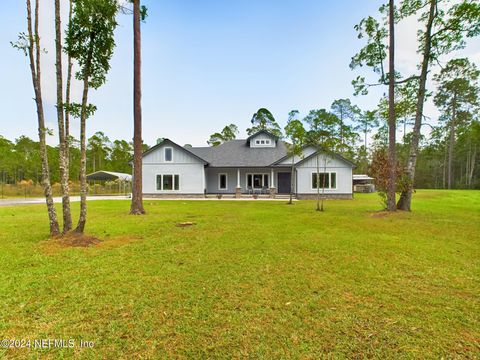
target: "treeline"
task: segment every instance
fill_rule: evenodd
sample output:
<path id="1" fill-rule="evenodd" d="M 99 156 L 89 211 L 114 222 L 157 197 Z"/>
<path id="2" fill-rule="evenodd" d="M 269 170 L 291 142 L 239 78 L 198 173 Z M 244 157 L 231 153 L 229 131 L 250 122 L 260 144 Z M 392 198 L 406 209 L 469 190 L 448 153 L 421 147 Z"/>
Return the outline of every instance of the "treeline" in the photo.
<path id="1" fill-rule="evenodd" d="M 15 184 L 23 180 L 30 180 L 36 184 L 40 184 L 42 176 L 41 164 L 39 146 L 39 142 L 33 140 L 26 136 L 21 136 L 14 140 L 7 139 L 0 135 L 0 182 L 10 184 Z M 87 173 L 91 173 L 95 171 L 102 170 L 131 173 L 131 168 L 130 164 L 133 154 L 133 143 L 125 140 L 110 140 L 109 137 L 102 132 L 98 132 L 88 139 L 86 155 L 87 155 Z M 70 150 L 69 154 L 70 164 L 70 179 L 73 181 L 78 181 L 80 173 L 80 146 L 78 140 L 70 138 Z M 50 173 L 52 182 L 56 183 L 60 182 L 59 159 L 59 147 L 47 146 Z"/>
<path id="2" fill-rule="evenodd" d="M 443 113 L 436 125 L 425 123 L 431 130 L 430 134 L 421 138 L 414 187 L 418 188 L 455 189 L 480 189 L 480 122 L 478 118 L 478 98 L 460 109 L 457 97 L 457 114 L 455 118 L 451 116 L 450 106 L 445 109 L 438 94 L 435 101 Z M 312 119 L 319 119 L 323 124 L 319 130 L 335 144 L 331 149 L 357 164 L 356 173 L 371 174 L 372 161 L 379 152 L 386 151 L 388 144 L 388 102 L 385 97 L 379 103 L 376 109 L 363 111 L 348 99 L 335 100 L 329 109 L 312 110 L 299 122 L 308 126 Z M 415 109 L 415 104 L 410 91 L 405 91 L 400 94 L 396 105 L 398 117 L 397 121 L 400 135 L 396 144 L 397 160 L 400 166 L 408 161 L 412 138 L 412 119 Z M 246 130 L 249 136 L 259 130 L 264 129 L 280 137 L 285 137 L 290 140 L 289 134 L 284 135 L 278 123 L 269 110 L 261 107 L 251 120 L 252 126 Z M 207 143 L 215 147 L 238 136 L 238 127 L 234 123 L 226 126 L 220 131 L 211 135 Z M 294 119 L 298 118 L 298 112 L 294 111 Z"/>

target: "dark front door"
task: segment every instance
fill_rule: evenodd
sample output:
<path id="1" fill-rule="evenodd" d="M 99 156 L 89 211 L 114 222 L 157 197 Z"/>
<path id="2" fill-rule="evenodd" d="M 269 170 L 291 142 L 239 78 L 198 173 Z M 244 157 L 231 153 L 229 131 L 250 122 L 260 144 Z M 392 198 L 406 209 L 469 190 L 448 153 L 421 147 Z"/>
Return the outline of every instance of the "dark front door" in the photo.
<path id="1" fill-rule="evenodd" d="M 289 172 L 279 172 L 278 175 L 277 179 L 278 187 L 278 193 L 281 194 L 289 194 L 291 189 L 291 176 Z"/>

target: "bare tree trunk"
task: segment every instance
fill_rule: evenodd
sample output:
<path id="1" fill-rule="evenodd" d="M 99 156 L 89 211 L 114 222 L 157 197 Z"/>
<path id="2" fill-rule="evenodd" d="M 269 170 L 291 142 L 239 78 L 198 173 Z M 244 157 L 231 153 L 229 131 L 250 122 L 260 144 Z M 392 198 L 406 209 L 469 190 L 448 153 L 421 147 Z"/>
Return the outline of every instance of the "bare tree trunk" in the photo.
<path id="1" fill-rule="evenodd" d="M 364 131 L 364 136 L 365 148 L 366 153 L 367 151 L 367 139 L 368 131 L 367 126 L 366 124 Z"/>
<path id="2" fill-rule="evenodd" d="M 317 152 L 316 161 L 316 175 L 317 193 L 317 205 L 316 209 L 317 211 L 321 211 L 320 204 L 320 189 L 319 166 L 319 156 Z"/>
<path id="3" fill-rule="evenodd" d="M 289 204 L 293 204 L 293 200 L 294 184 L 294 168 L 295 170 L 294 162 L 295 154 L 292 155 L 291 173 L 291 183 L 289 200 Z M 295 145 L 296 144 L 291 145 L 294 147 Z"/>
<path id="4" fill-rule="evenodd" d="M 448 189 L 452 189 L 453 175 L 453 167 L 452 167 L 454 155 L 455 136 L 456 118 L 456 93 L 454 93 L 452 107 L 452 117 L 450 125 L 449 143 L 448 152 L 448 170 L 447 185 Z"/>
<path id="5" fill-rule="evenodd" d="M 142 120 L 141 97 L 141 39 L 140 16 L 140 0 L 134 0 L 133 8 L 134 48 L 134 140 L 133 180 L 132 202 L 131 205 L 130 214 L 135 215 L 146 214 L 143 206 L 142 173 Z"/>
<path id="6" fill-rule="evenodd" d="M 67 75 L 66 89 L 65 104 L 66 104 L 65 111 L 65 157 L 66 167 L 70 176 L 70 145 L 71 147 L 70 140 L 70 114 L 68 110 L 70 103 L 71 83 L 73 71 L 73 64 L 72 59 L 70 55 L 68 55 L 67 60 L 68 64 Z M 72 0 L 69 0 L 69 25 L 72 18 L 73 8 L 73 4 Z"/>
<path id="7" fill-rule="evenodd" d="M 470 163 L 470 167 L 468 177 L 468 187 L 471 188 L 472 186 L 474 172 L 476 160 L 477 145 L 475 143 L 473 153 L 471 156 Z"/>
<path id="8" fill-rule="evenodd" d="M 87 194 L 86 167 L 86 125 L 88 101 L 89 81 L 89 76 L 93 53 L 93 34 L 90 40 L 90 47 L 86 62 L 83 83 L 83 90 L 81 111 L 80 120 L 80 151 L 81 155 L 80 160 L 80 214 L 78 223 L 75 231 L 79 233 L 83 233 L 85 228 L 87 216 L 87 200 L 86 202 Z"/>
<path id="9" fill-rule="evenodd" d="M 325 153 L 324 156 L 324 169 L 322 185 L 322 195 L 321 206 L 320 211 L 324 212 L 324 202 L 325 194 L 326 176 L 326 168 L 327 158 Z"/>
<path id="10" fill-rule="evenodd" d="M 387 211 L 396 211 L 396 129 L 395 106 L 395 55 L 394 48 L 395 44 L 394 31 L 394 0 L 390 0 L 389 3 L 389 120 L 388 118 L 389 126 L 389 149 L 388 153 L 389 173 L 389 177 L 387 193 Z"/>
<path id="11" fill-rule="evenodd" d="M 411 209 L 411 201 L 415 177 L 415 173 L 418 151 L 423 113 L 426 91 L 426 84 L 431 53 L 431 42 L 433 23 L 436 16 L 436 8 L 438 0 L 430 0 L 429 15 L 425 33 L 425 37 L 421 70 L 417 100 L 416 112 L 414 125 L 412 133 L 412 138 L 409 155 L 406 168 L 406 174 L 410 183 L 407 189 L 403 189 L 399 200 L 396 207 L 401 210 L 410 211 Z"/>
<path id="12" fill-rule="evenodd" d="M 56 49 L 56 70 L 57 92 L 57 117 L 59 137 L 59 157 L 60 179 L 62 194 L 63 222 L 63 233 L 69 232 L 72 228 L 72 221 L 70 209 L 69 184 L 69 174 L 66 156 L 66 142 L 64 116 L 63 91 L 62 57 L 62 42 L 61 23 L 60 0 L 55 0 L 55 17 Z"/>
<path id="13" fill-rule="evenodd" d="M 30 65 L 33 86 L 34 88 L 37 111 L 40 154 L 42 169 L 42 180 L 49 218 L 50 232 L 51 237 L 60 235 L 60 230 L 56 211 L 53 200 L 49 169 L 46 141 L 46 131 L 41 88 L 40 45 L 40 39 L 38 30 L 39 24 L 39 0 L 35 4 L 35 20 L 34 31 L 32 28 L 32 23 L 31 0 L 26 0 L 27 10 L 28 36 L 28 54 Z"/>
<path id="14" fill-rule="evenodd" d="M 446 189 L 447 175 L 447 164 L 448 154 L 448 150 L 447 145 L 445 140 L 444 162 L 443 160 L 443 189 Z"/>

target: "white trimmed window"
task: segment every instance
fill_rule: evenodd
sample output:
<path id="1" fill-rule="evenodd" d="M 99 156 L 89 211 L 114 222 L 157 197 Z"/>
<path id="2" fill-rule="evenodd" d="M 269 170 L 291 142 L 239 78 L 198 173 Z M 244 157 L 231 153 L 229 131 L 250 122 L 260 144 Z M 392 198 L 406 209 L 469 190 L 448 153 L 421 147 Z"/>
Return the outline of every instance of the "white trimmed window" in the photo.
<path id="1" fill-rule="evenodd" d="M 324 188 L 327 189 L 336 189 L 336 172 L 329 172 L 325 173 L 323 172 L 319 173 L 313 172 L 311 178 L 312 189 L 317 189 L 317 180 L 318 182 L 318 187 L 322 189 Z"/>
<path id="2" fill-rule="evenodd" d="M 221 190 L 227 190 L 228 188 L 228 179 L 227 174 L 223 173 L 220 173 L 218 177 L 218 189 Z"/>
<path id="3" fill-rule="evenodd" d="M 156 189 L 159 191 L 179 190 L 180 184 L 180 178 L 178 174 L 163 174 L 161 175 L 157 175 L 156 180 Z"/>
<path id="4" fill-rule="evenodd" d="M 173 160 L 173 148 L 169 147 L 165 147 L 164 150 L 164 154 L 165 162 L 172 162 Z"/>
<path id="5" fill-rule="evenodd" d="M 248 188 L 257 189 L 267 188 L 270 186 L 269 181 L 269 174 L 247 174 L 247 186 Z"/>

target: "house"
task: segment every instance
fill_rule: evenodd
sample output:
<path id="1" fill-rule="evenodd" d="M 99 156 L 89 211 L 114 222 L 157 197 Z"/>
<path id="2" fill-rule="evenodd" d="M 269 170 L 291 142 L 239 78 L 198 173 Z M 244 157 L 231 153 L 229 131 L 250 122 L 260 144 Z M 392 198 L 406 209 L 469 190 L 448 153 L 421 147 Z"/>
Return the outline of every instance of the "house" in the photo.
<path id="1" fill-rule="evenodd" d="M 207 194 L 230 194 L 239 197 L 245 194 L 269 194 L 272 198 L 277 194 L 290 194 L 292 157 L 287 155 L 287 144 L 265 130 L 262 130 L 244 140 L 232 140 L 215 147 L 183 147 L 168 139 L 164 139 L 143 154 L 143 191 L 145 196 L 203 196 Z M 320 168 L 320 187 L 324 183 L 323 179 L 325 175 L 325 192 L 326 197 L 345 198 L 352 199 L 352 171 L 354 164 L 339 155 L 327 155 L 308 145 L 302 151 L 302 156 L 295 156 L 293 160 L 295 165 L 294 192 L 298 199 L 315 198 L 317 191 L 317 157 Z"/>

